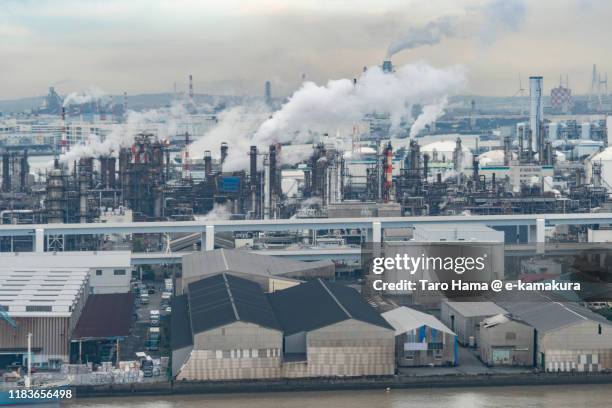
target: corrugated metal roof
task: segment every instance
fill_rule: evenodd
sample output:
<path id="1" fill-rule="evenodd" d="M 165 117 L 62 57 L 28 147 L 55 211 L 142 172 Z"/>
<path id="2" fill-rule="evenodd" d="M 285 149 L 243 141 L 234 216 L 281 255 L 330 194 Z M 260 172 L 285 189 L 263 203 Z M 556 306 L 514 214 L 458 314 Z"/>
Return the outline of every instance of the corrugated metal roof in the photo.
<path id="1" fill-rule="evenodd" d="M 175 296 L 172 301 L 171 326 L 171 346 L 173 350 L 179 349 L 188 346 L 193 345 L 193 339 L 191 329 L 191 324 L 189 316 L 188 303 L 187 295 L 181 295 L 179 296 Z"/>
<path id="2" fill-rule="evenodd" d="M 494 303 L 489 301 L 481 302 L 464 302 L 448 301 L 448 300 L 444 302 L 450 307 L 456 311 L 461 315 L 465 317 L 487 316 L 491 316 L 499 314 L 505 314 L 508 312 L 506 310 Z"/>
<path id="3" fill-rule="evenodd" d="M 131 251 L 67 251 L 65 252 L 47 252 L 39 253 L 35 252 L 25 253 L 0 253 L 0 266 L 12 268 L 45 268 L 64 267 L 68 266 L 72 267 L 95 268 L 128 268 L 131 264 Z"/>
<path id="4" fill-rule="evenodd" d="M 501 303 L 503 307 L 515 317 L 527 323 L 541 332 L 552 331 L 578 323 L 590 320 L 601 323 L 610 324 L 604 317 L 574 303 L 567 303 L 542 301 L 540 302 L 507 302 Z"/>
<path id="5" fill-rule="evenodd" d="M 210 275 L 229 271 L 266 276 L 277 276 L 327 267 L 332 269 L 335 265 L 330 261 L 301 262 L 272 256 L 255 254 L 242 250 L 217 249 L 215 250 L 196 253 L 183 256 L 184 271 L 192 274 L 196 272 L 201 274 Z"/>
<path id="6" fill-rule="evenodd" d="M 455 333 L 432 315 L 425 313 L 403 306 L 383 313 L 382 316 L 395 330 L 395 334 L 398 335 L 417 329 L 423 326 L 427 326 L 436 330 L 455 335 Z"/>
<path id="7" fill-rule="evenodd" d="M 2 268 L 0 270 L 0 305 L 13 317 L 42 316 L 70 316 L 74 306 L 83 294 L 88 281 L 89 268 L 59 268 L 54 267 L 42 268 Z"/>
<path id="8" fill-rule="evenodd" d="M 252 281 L 223 273 L 199 280 L 188 285 L 188 294 L 189 310 L 191 321 L 191 327 L 194 333 L 198 333 L 238 321 L 253 323 L 268 328 L 280 330 L 280 326 L 267 298 L 258 284 Z"/>
<path id="9" fill-rule="evenodd" d="M 346 320 L 353 319 L 376 325 L 384 328 L 393 329 L 381 315 L 366 302 L 358 292 L 351 288 L 337 283 L 325 282 L 319 279 L 282 290 L 267 295 L 286 335 L 310 331 Z"/>
<path id="10" fill-rule="evenodd" d="M 128 337 L 132 321 L 134 306 L 134 297 L 133 293 L 116 293 L 114 294 L 108 294 L 90 295 L 78 321 L 72 336 L 72 340 L 85 339 L 104 339 L 122 337 Z"/>

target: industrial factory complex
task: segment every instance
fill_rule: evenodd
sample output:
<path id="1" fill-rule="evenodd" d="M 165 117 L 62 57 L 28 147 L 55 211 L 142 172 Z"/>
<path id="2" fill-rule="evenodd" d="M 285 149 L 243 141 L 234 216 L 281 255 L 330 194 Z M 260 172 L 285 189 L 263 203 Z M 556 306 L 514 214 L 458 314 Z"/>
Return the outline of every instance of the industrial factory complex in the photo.
<path id="1" fill-rule="evenodd" d="M 264 138 L 265 131 L 211 140 L 236 100 L 203 105 L 194 90 L 194 77 L 189 74 L 188 93 L 176 96 L 153 115 L 140 114 L 127 95 L 70 99 L 51 87 L 40 108 L 0 115 L 0 385 L 22 381 L 29 365 L 38 384 L 63 382 L 75 386 L 157 382 L 172 384 L 241 384 L 286 381 L 397 379 L 442 375 L 557 375 L 564 372 L 602 378 L 612 372 L 612 267 L 609 243 L 612 239 L 612 102 L 600 73 L 594 68 L 591 95 L 575 95 L 563 81 L 547 93 L 543 76 L 531 75 L 527 93 L 505 98 L 450 97 L 443 113 L 418 126 L 431 107 L 415 102 L 401 119 L 376 109 L 341 126 Z M 578 282 L 583 289 L 553 295 L 546 291 L 462 297 L 439 289 L 432 293 L 409 289 L 376 290 L 375 279 L 398 282 L 406 275 L 396 270 L 377 277 L 369 270 L 372 255 L 400 256 L 408 248 L 419 257 L 437 253 L 464 258 L 484 249 L 488 255 L 478 279 L 464 275 L 463 282 L 498 281 L 509 288 L 517 282 Z M 262 129 L 291 101 L 272 96 L 272 81 L 267 81 L 259 104 L 265 108 Z M 388 60 L 369 69 L 386 78 L 396 75 L 396 67 Z M 348 83 L 350 93 L 368 79 L 368 67 Z M 433 279 L 432 271 L 415 269 L 410 275 L 418 279 Z"/>

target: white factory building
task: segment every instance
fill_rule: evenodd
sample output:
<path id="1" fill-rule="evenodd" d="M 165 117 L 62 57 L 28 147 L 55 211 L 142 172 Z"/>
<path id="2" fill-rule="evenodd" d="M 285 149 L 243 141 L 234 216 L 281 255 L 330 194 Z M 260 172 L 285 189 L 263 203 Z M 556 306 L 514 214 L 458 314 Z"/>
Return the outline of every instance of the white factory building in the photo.
<path id="1" fill-rule="evenodd" d="M 458 340 L 462 345 L 476 346 L 479 338 L 480 323 L 487 318 L 500 314 L 504 315 L 508 312 L 494 303 L 489 301 L 484 302 L 468 301 L 450 301 L 446 300 L 441 303 L 441 321 L 457 334 Z"/>
<path id="2" fill-rule="evenodd" d="M 124 293 L 129 292 L 132 272 L 130 251 L 72 251 L 68 252 L 46 252 L 40 253 L 36 252 L 24 253 L 0 253 L 0 267 L 11 268 L 83 268 L 88 269 L 90 293 L 95 294 Z"/>
<path id="3" fill-rule="evenodd" d="M 89 270 L 85 268 L 14 268 L 0 267 L 0 369 L 17 362 L 23 364 L 27 359 L 27 334 L 32 333 L 32 364 L 45 367 L 56 367 L 63 362 L 69 362 L 69 347 L 70 337 L 76 325 L 89 293 Z"/>

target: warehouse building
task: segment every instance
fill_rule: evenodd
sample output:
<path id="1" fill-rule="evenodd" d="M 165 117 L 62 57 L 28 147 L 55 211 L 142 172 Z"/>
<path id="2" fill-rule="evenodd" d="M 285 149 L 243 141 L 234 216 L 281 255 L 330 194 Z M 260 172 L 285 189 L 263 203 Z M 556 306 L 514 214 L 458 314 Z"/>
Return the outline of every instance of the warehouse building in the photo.
<path id="1" fill-rule="evenodd" d="M 283 356 L 284 360 L 283 377 L 307 377 L 389 375 L 394 374 L 394 329 L 376 310 L 371 307 L 357 291 L 344 285 L 324 281 L 317 279 L 291 288 L 269 294 L 270 302 L 283 329 Z"/>
<path id="2" fill-rule="evenodd" d="M 490 366 L 498 366 L 502 365 L 513 366 L 534 366 L 534 329 L 528 324 L 509 315 L 500 314 L 485 319 L 480 324 L 479 340 L 480 358 L 484 363 Z"/>
<path id="3" fill-rule="evenodd" d="M 185 255 L 182 259 L 182 277 L 177 280 L 178 294 L 183 293 L 190 283 L 206 277 L 222 273 L 226 273 L 252 280 L 258 283 L 266 293 L 294 286 L 302 280 L 314 279 L 318 277 L 332 279 L 335 275 L 335 266 L 333 262 L 329 261 L 301 262 L 273 256 L 254 254 L 244 250 L 218 249 Z"/>
<path id="4" fill-rule="evenodd" d="M 394 371 L 394 330 L 355 290 L 342 285 L 324 282 L 318 279 L 266 295 L 260 285 L 250 280 L 226 272 L 191 282 L 184 294 L 174 298 L 171 324 L 173 373 L 177 380 L 226 380 L 341 376 L 392 375 Z"/>
<path id="5" fill-rule="evenodd" d="M 87 268 L 90 274 L 89 285 L 91 293 L 97 294 L 116 293 L 126 293 L 130 291 L 130 284 L 132 272 L 130 251 L 72 251 L 70 252 L 54 252 L 4 253 L 0 253 L 0 265 L 5 268 Z"/>
<path id="6" fill-rule="evenodd" d="M 173 352 L 172 357 L 173 374 L 177 380 L 229 380 L 277 378 L 281 377 L 282 330 L 266 296 L 258 284 L 250 280 L 223 273 L 192 282 L 188 286 L 187 294 L 179 296 L 174 299 L 171 327 Z"/>
<path id="7" fill-rule="evenodd" d="M 25 364 L 27 360 L 27 334 L 32 333 L 32 364 L 43 368 L 57 368 L 61 363 L 69 361 L 69 342 L 89 293 L 89 270 L 84 268 L 67 268 L 9 269 L 1 268 L 0 273 L 0 369 L 15 363 Z"/>
<path id="8" fill-rule="evenodd" d="M 121 354 L 121 344 L 129 336 L 135 311 L 134 293 L 113 293 L 111 294 L 97 294 L 89 296 L 80 316 L 76 326 L 71 336 L 71 363 L 88 363 L 92 362 L 98 364 L 104 361 L 118 361 Z M 100 351 L 108 347 L 111 351 L 107 357 L 103 357 L 102 352 Z"/>
<path id="9" fill-rule="evenodd" d="M 396 363 L 398 367 L 425 366 L 455 366 L 458 358 L 457 335 L 432 315 L 403 306 L 381 314 L 384 318 L 395 330 L 395 349 Z"/>
<path id="10" fill-rule="evenodd" d="M 612 324 L 602 316 L 574 303 L 549 302 L 543 298 L 539 301 L 525 302 L 504 302 L 500 304 L 511 313 L 513 317 L 520 319 L 535 329 L 535 340 L 534 355 L 537 368 L 549 371 L 598 371 L 612 369 Z"/>
<path id="11" fill-rule="evenodd" d="M 500 314 L 508 313 L 502 308 L 494 303 L 489 301 L 484 302 L 464 301 L 454 301 L 444 300 L 441 304 L 441 321 L 453 331 L 457 334 L 457 337 L 460 344 L 476 347 L 479 337 L 480 323 L 486 318 Z"/>

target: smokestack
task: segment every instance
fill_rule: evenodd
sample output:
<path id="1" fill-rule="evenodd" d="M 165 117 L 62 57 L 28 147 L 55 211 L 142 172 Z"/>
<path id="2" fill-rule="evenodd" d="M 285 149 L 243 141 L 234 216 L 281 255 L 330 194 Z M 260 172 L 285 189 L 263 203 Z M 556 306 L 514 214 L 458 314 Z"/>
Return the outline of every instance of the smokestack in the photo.
<path id="1" fill-rule="evenodd" d="M 257 147 L 255 146 L 250 146 L 250 151 L 249 155 L 250 163 L 250 174 L 249 174 L 252 187 L 257 185 Z"/>
<path id="2" fill-rule="evenodd" d="M 384 167 L 384 190 L 385 200 L 389 200 L 389 194 L 392 187 L 392 179 L 393 165 L 392 161 L 393 159 L 393 155 L 392 146 L 390 142 L 386 145 L 384 159 L 385 160 Z"/>
<path id="3" fill-rule="evenodd" d="M 274 215 L 275 205 L 276 205 L 277 185 L 277 149 L 276 145 L 269 145 L 269 155 L 268 159 L 269 167 L 269 175 L 268 180 L 269 188 L 269 215 Z"/>
<path id="4" fill-rule="evenodd" d="M 204 163 L 205 175 L 206 179 L 207 179 L 212 176 L 212 160 L 211 153 L 209 150 L 205 150 L 207 151 L 204 151 Z"/>
<path id="5" fill-rule="evenodd" d="M 62 106 L 61 115 L 61 122 L 62 120 L 61 129 L 60 150 L 60 151 L 62 155 L 66 153 L 67 149 L 66 127 L 65 116 L 65 107 Z"/>
<path id="6" fill-rule="evenodd" d="M 127 116 L 128 106 L 128 99 L 127 92 L 124 92 L 123 97 L 123 108 L 124 116 Z"/>
<path id="7" fill-rule="evenodd" d="M 189 148 L 190 142 L 189 133 L 185 131 L 185 141 L 183 161 L 183 178 L 185 179 L 189 179 L 191 178 L 190 169 L 190 157 Z"/>
<path id="8" fill-rule="evenodd" d="M 383 62 L 382 69 L 384 73 L 389 73 L 393 72 L 393 66 L 391 61 L 390 60 L 386 60 L 384 61 Z"/>
<path id="9" fill-rule="evenodd" d="M 116 177 L 115 172 L 116 174 L 116 158 L 114 157 L 109 157 L 107 163 L 107 177 L 108 187 L 112 189 L 116 189 L 116 180 L 115 182 Z"/>
<path id="10" fill-rule="evenodd" d="M 220 161 L 222 165 L 225 161 L 227 157 L 229 148 L 227 143 L 226 142 L 222 142 L 221 144 L 220 151 Z"/>
<path id="11" fill-rule="evenodd" d="M 265 102 L 269 107 L 272 103 L 271 87 L 271 83 L 269 80 L 265 82 L 264 90 Z"/>
<path id="12" fill-rule="evenodd" d="M 193 78 L 192 74 L 189 74 L 189 96 L 190 102 L 193 102 L 194 93 L 193 90 Z"/>
<path id="13" fill-rule="evenodd" d="M 543 145 L 542 130 L 541 128 L 543 119 L 543 77 L 539 76 L 532 76 L 529 78 L 530 88 L 530 119 L 531 141 L 531 151 L 537 151 L 541 159 L 544 147 Z"/>
<path id="14" fill-rule="evenodd" d="M 2 192 L 11 192 L 10 167 L 10 155 L 6 150 L 2 156 Z"/>
<path id="15" fill-rule="evenodd" d="M 21 158 L 20 168 L 20 172 L 19 176 L 20 180 L 20 187 L 21 191 L 26 191 L 27 189 L 28 176 L 29 172 L 28 154 L 28 150 L 26 149 L 25 149 Z"/>

